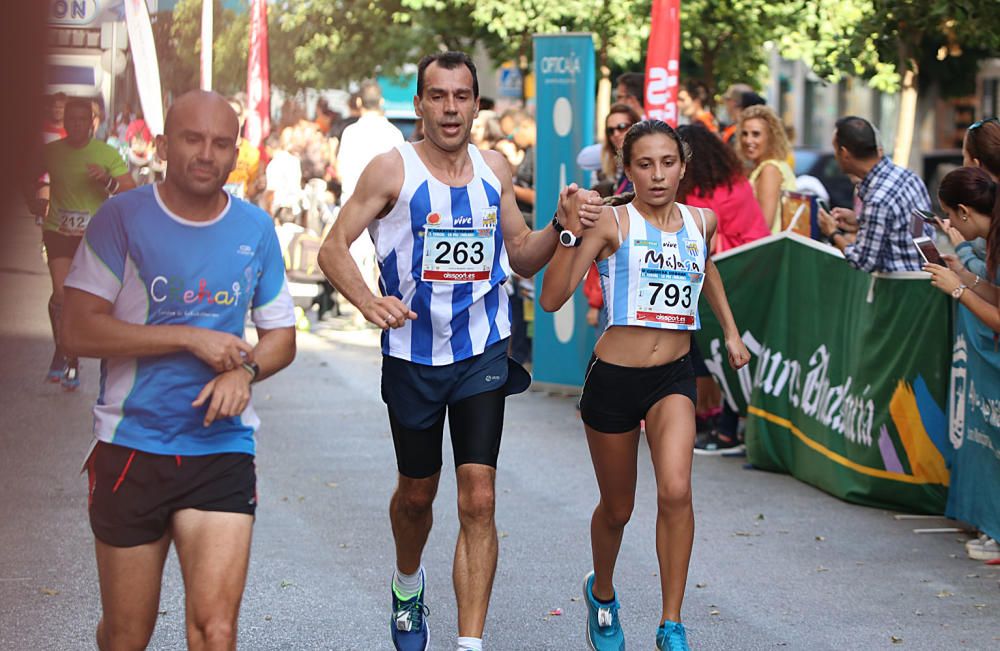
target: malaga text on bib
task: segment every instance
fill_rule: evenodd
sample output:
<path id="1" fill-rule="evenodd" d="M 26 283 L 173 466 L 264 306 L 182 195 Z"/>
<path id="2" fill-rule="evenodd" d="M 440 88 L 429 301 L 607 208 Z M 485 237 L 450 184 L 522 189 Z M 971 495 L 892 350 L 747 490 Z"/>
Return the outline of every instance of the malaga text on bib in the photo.
<path id="1" fill-rule="evenodd" d="M 705 276 L 701 272 L 643 267 L 640 272 L 636 298 L 636 319 L 640 321 L 650 321 L 669 324 L 695 325 L 699 298 Z"/>
<path id="2" fill-rule="evenodd" d="M 451 282 L 466 282 L 490 280 L 495 252 L 494 228 L 452 228 L 427 226 L 425 230 L 421 280 L 426 281 Z"/>
<path id="3" fill-rule="evenodd" d="M 83 236 L 87 226 L 92 216 L 89 212 L 81 211 L 59 210 L 59 223 L 58 232 L 63 235 L 78 237 Z"/>

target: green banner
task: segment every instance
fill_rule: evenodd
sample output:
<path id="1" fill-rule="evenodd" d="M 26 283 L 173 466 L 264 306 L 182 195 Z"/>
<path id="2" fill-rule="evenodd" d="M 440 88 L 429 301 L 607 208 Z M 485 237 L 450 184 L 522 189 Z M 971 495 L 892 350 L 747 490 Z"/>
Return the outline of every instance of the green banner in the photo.
<path id="1" fill-rule="evenodd" d="M 785 472 L 847 501 L 890 509 L 936 514 L 944 511 L 949 481 L 948 464 L 952 453 L 945 414 L 951 357 L 950 300 L 931 285 L 923 273 L 869 274 L 852 269 L 833 249 L 794 234 L 780 234 L 720 255 L 716 259 L 740 332 L 754 358 L 739 374 L 730 369 L 720 326 L 705 301 L 701 306 L 702 329 L 696 336 L 709 368 L 718 379 L 728 404 L 747 416 L 746 439 L 749 462 L 764 470 Z"/>

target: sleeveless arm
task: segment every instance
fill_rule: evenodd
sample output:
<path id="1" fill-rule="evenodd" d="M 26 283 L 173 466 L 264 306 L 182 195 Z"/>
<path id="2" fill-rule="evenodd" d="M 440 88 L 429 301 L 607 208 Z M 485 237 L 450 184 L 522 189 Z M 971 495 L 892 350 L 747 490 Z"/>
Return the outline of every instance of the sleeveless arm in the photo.
<path id="1" fill-rule="evenodd" d="M 762 168 L 754 183 L 755 196 L 765 218 L 772 232 L 780 227 L 780 223 L 776 225 L 774 221 L 778 218 L 778 208 L 780 203 L 783 178 L 781 172 L 776 163 L 769 161 L 761 164 Z"/>
<path id="2" fill-rule="evenodd" d="M 336 221 L 321 247 L 318 257 L 319 267 L 337 290 L 354 305 L 360 308 L 365 303 L 376 298 L 365 282 L 349 250 L 351 245 L 372 222 L 388 213 L 401 191 L 404 178 L 403 159 L 396 149 L 378 156 L 371 161 L 362 173 L 354 193 L 341 210 Z"/>
<path id="3" fill-rule="evenodd" d="M 559 245 L 543 276 L 541 293 L 539 299 L 540 304 L 545 311 L 552 312 L 562 307 L 579 285 L 596 259 L 603 258 L 608 249 L 613 252 L 618 246 L 618 231 L 612 212 L 613 208 L 607 206 L 602 209 L 601 217 L 593 228 L 583 231 L 582 242 L 579 247 L 570 248 Z M 570 229 L 576 232 L 581 228 L 575 224 Z"/>

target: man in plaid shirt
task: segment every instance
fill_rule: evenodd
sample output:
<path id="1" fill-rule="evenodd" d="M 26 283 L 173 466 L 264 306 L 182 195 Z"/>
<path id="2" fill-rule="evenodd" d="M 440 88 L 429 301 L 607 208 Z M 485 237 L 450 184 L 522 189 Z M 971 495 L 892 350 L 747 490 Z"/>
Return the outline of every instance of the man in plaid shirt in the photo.
<path id="1" fill-rule="evenodd" d="M 852 266 L 865 272 L 920 271 L 924 262 L 912 240 L 912 209 L 930 210 L 930 201 L 925 185 L 916 174 L 895 164 L 882 154 L 875 129 L 868 121 L 860 117 L 848 116 L 837 121 L 833 143 L 834 153 L 838 163 L 845 173 L 862 179 L 858 187 L 858 194 L 862 207 L 859 215 L 842 208 L 835 208 L 831 214 L 820 211 L 819 228 L 843 254 Z M 857 231 L 853 239 L 842 227 L 856 223 Z M 923 224 L 924 234 L 933 238 L 933 227 Z"/>

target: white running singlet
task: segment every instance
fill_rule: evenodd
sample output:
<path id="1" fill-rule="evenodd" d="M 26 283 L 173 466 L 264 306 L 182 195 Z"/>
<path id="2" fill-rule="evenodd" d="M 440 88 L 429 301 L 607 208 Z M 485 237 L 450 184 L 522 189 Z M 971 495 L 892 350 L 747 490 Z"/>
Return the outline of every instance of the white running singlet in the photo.
<path id="1" fill-rule="evenodd" d="M 486 347 L 510 336 L 511 324 L 509 299 L 502 285 L 511 272 L 500 226 L 501 184 L 476 147 L 470 144 L 467 149 L 474 168 L 474 177 L 467 186 L 452 187 L 435 178 L 427 169 L 410 143 L 396 146 L 404 162 L 404 181 L 396 203 L 388 215 L 372 223 L 368 229 L 375 244 L 380 272 L 380 287 L 383 295 L 397 297 L 418 315 L 416 320 L 408 320 L 403 327 L 386 330 L 382 335 L 382 354 L 417 363 L 437 366 L 450 364 L 482 353 Z"/>
<path id="2" fill-rule="evenodd" d="M 687 206 L 677 202 L 683 221 L 683 227 L 676 232 L 664 232 L 652 225 L 629 203 L 627 207 L 629 226 L 628 237 L 623 239 L 619 223 L 619 247 L 614 254 L 597 263 L 601 279 L 602 292 L 608 311 L 608 326 L 638 326 L 678 330 L 699 330 L 698 303 L 704 280 L 706 249 L 703 231 L 698 229 Z M 704 214 L 699 210 L 703 230 L 705 226 Z M 616 221 L 619 213 L 615 210 Z"/>

